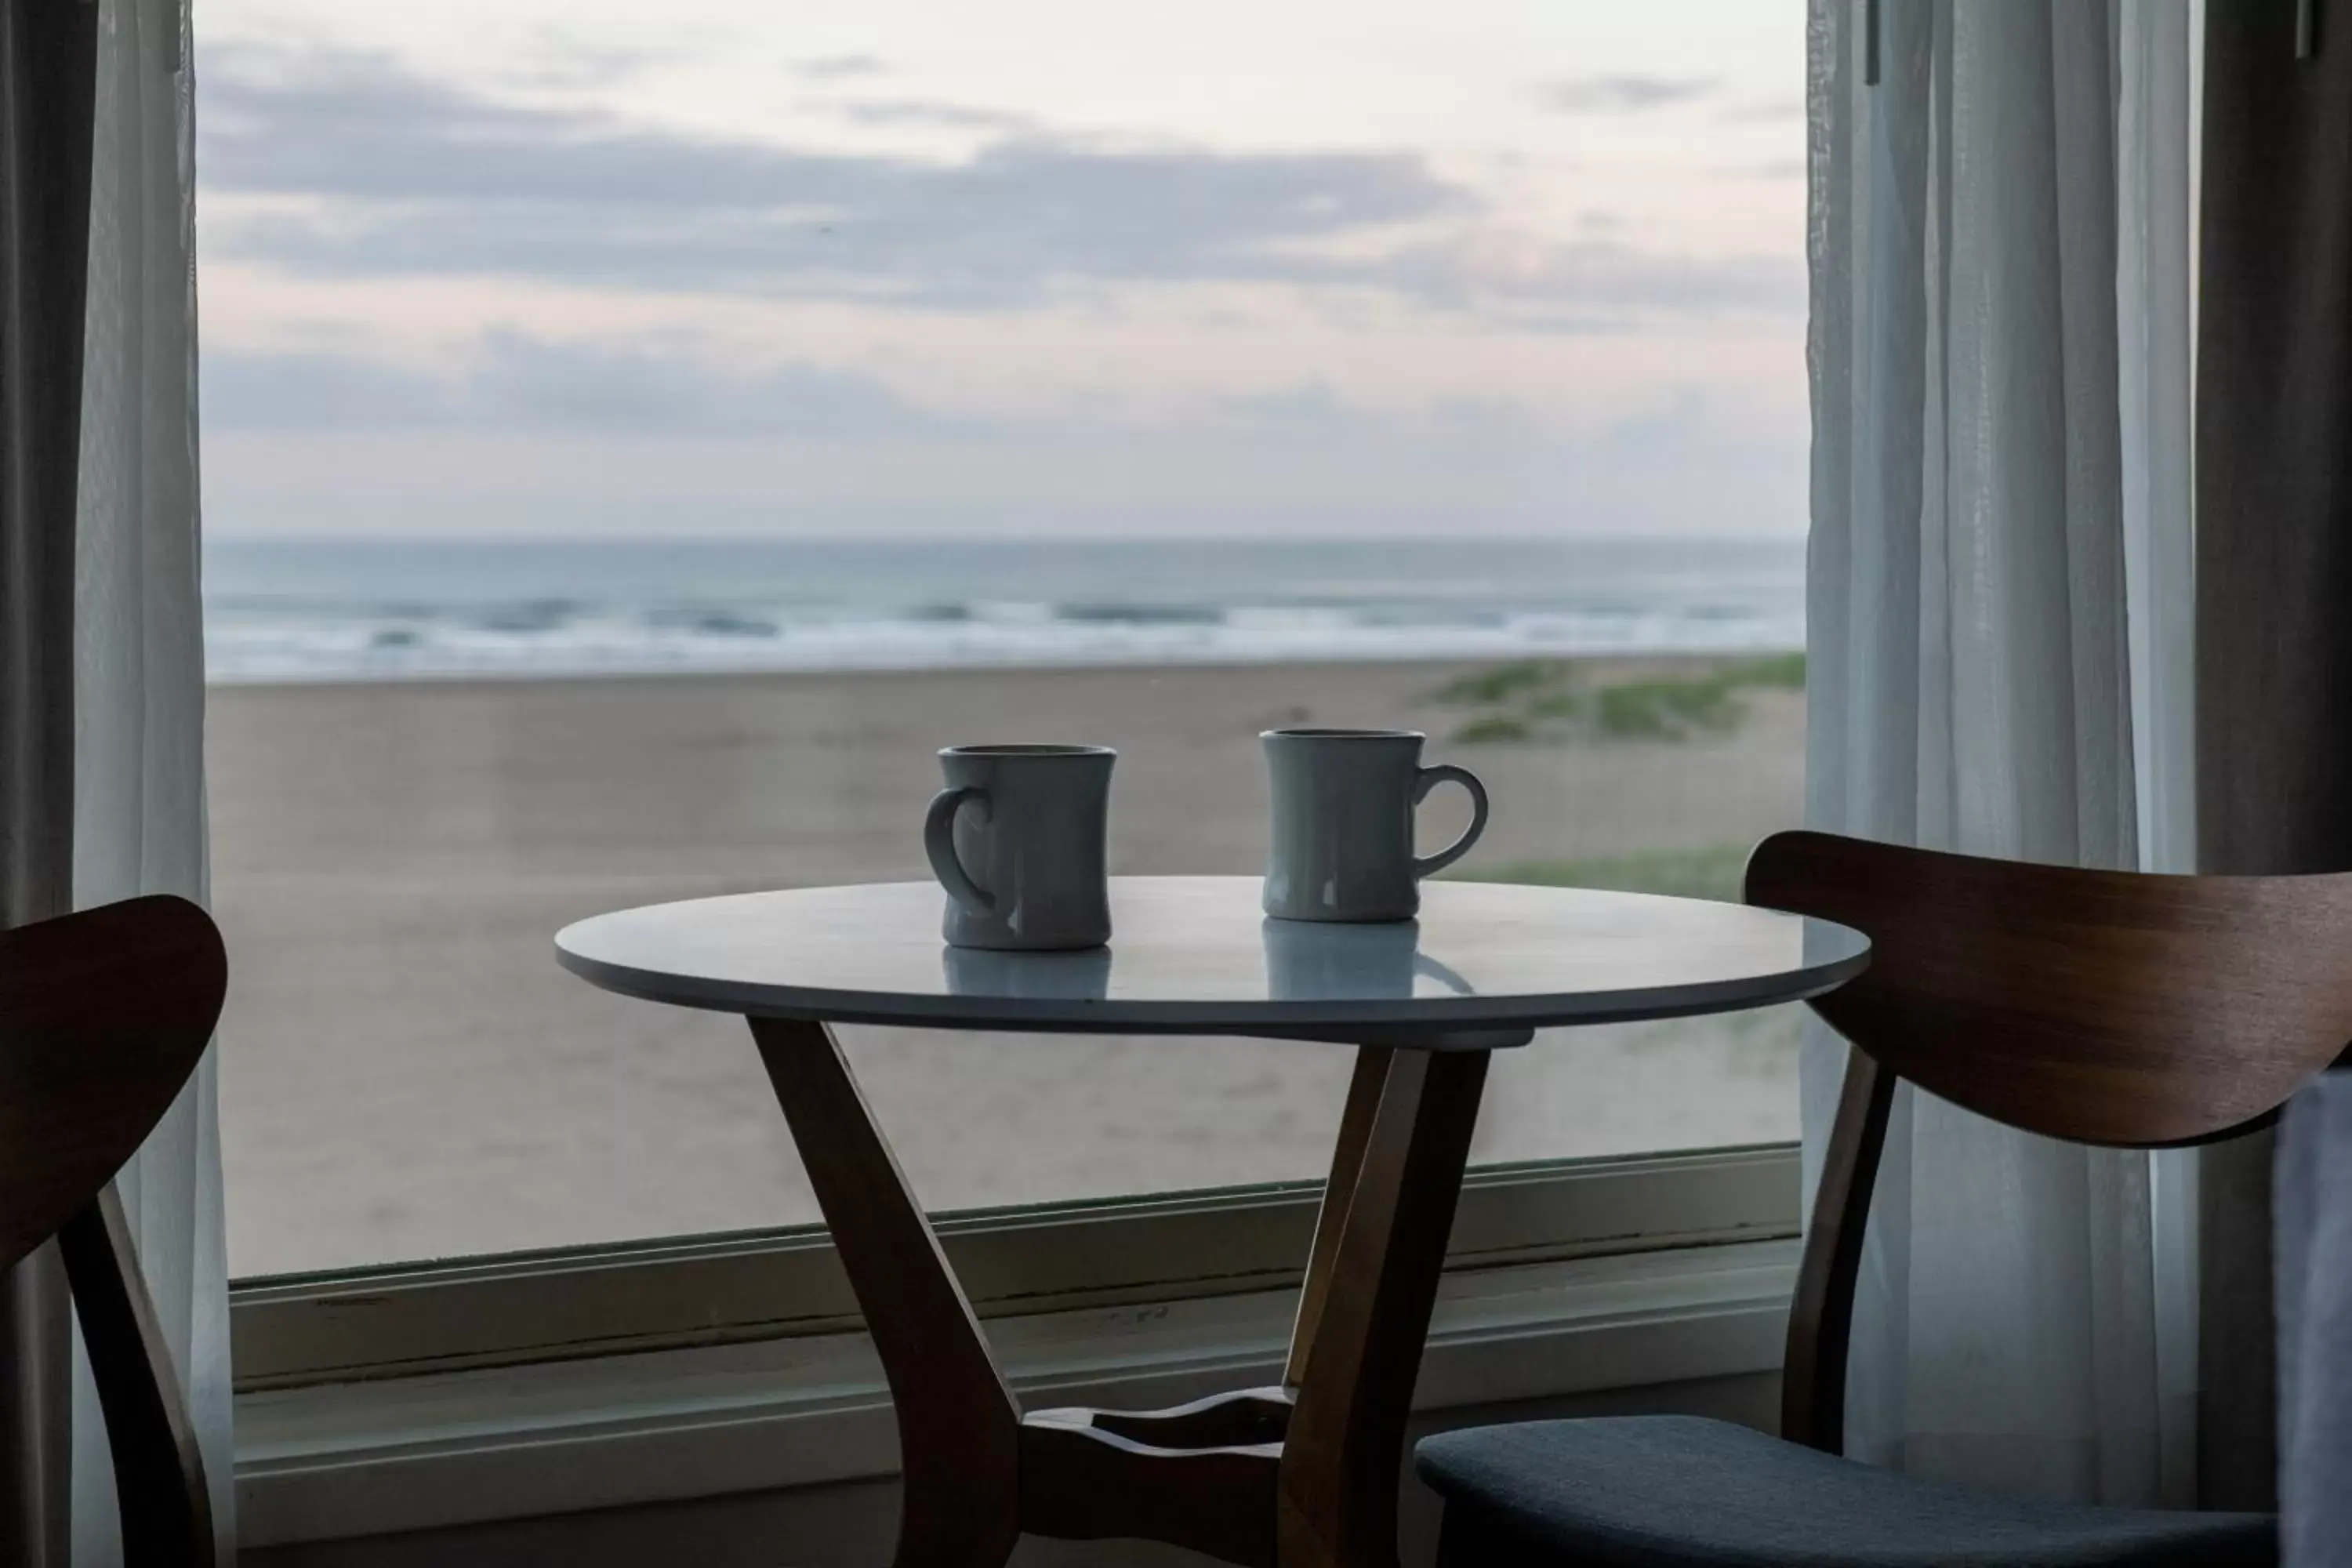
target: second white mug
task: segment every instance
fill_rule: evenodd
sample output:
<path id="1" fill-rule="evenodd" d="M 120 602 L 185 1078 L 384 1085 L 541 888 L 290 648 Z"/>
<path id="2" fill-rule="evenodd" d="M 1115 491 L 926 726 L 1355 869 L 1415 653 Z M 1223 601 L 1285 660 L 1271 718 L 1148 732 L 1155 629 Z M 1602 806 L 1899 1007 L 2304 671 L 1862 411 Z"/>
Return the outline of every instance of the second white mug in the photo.
<path id="1" fill-rule="evenodd" d="M 1262 733 L 1271 787 L 1271 840 L 1262 900 L 1265 914 L 1288 921 L 1381 921 L 1412 919 L 1420 908 L 1419 879 L 1457 860 L 1475 844 L 1488 820 L 1488 801 L 1481 782 L 1456 765 L 1422 766 L 1424 735 L 1416 731 L 1327 729 L 1285 729 Z M 1471 795 L 1474 815 L 1468 828 L 1454 843 L 1434 856 L 1414 854 L 1415 808 L 1437 784 L 1447 782 L 1459 783 Z"/>

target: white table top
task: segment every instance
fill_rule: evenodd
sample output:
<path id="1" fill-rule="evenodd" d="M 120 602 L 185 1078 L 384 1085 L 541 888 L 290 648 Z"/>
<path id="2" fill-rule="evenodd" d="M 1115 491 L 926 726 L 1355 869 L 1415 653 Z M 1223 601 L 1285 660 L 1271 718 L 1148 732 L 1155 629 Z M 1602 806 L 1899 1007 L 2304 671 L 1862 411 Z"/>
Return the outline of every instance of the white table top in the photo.
<path id="1" fill-rule="evenodd" d="M 1004 953 L 946 948 L 940 936 L 944 894 L 931 882 L 796 889 L 713 898 L 635 909 L 578 921 L 556 936 L 559 962 L 597 986 L 646 1000 L 762 1016 L 950 1028 L 1255 1036 L 1476 1047 L 1517 1044 L 1534 1027 L 1727 1012 L 1804 998 L 1834 988 L 1867 965 L 1868 941 L 1844 926 L 1741 906 L 1648 895 L 1499 884 L 1430 881 L 1419 921 L 1389 925 L 1328 925 L 1265 919 L 1256 878 L 1114 878 L 1111 887 L 1114 934 L 1109 947 L 1066 953 Z"/>

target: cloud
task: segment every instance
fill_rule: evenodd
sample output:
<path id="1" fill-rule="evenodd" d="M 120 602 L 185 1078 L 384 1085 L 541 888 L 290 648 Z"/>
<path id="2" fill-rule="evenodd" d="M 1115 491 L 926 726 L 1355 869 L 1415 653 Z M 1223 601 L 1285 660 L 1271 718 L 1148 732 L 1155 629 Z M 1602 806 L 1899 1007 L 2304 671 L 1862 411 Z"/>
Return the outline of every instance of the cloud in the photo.
<path id="1" fill-rule="evenodd" d="M 961 105 L 915 100 L 851 102 L 842 106 L 841 113 L 854 122 L 872 126 L 911 124 L 960 129 L 1024 132 L 1036 129 L 1038 123 L 1033 117 L 1005 110 Z"/>
<path id="2" fill-rule="evenodd" d="M 1439 307 L 1508 311 L 1515 322 L 1528 328 L 1579 331 L 1620 331 L 1632 322 L 1732 311 L 1787 313 L 1801 310 L 1806 291 L 1802 263 L 1797 258 L 1763 256 L 1696 258 L 1660 254 L 1608 239 L 1608 228 L 1587 228 L 1596 237 L 1570 243 L 1533 242 L 1507 231 L 1487 230 L 1404 251 L 1390 262 L 1399 289 Z"/>
<path id="3" fill-rule="evenodd" d="M 793 68 L 804 78 L 819 80 L 835 80 L 883 74 L 887 69 L 885 63 L 874 55 L 862 53 L 814 58 L 796 62 Z"/>
<path id="4" fill-rule="evenodd" d="M 1527 405 L 1501 397 L 1442 396 L 1416 405 L 1373 405 L 1348 397 L 1326 379 L 1313 378 L 1269 389 L 1215 398 L 1204 411 L 1199 427 L 1219 436 L 1360 453 L 1411 447 L 1466 452 L 1513 442 L 1529 445 L 1574 440 Z"/>
<path id="5" fill-rule="evenodd" d="M 1799 309 L 1803 292 L 1780 258 L 1685 258 L 1597 243 L 1560 243 L 1515 231 L 1481 195 L 1411 153 L 1213 151 L 1185 144 L 1056 137 L 992 110 L 927 102 L 870 101 L 846 113 L 1002 131 L 964 158 L 942 159 L 730 140 L 493 98 L 411 73 L 381 56 L 227 53 L 208 61 L 198 163 L 209 202 L 208 253 L 303 275 L 499 277 L 607 289 L 806 298 L 929 310 L 1012 311 L 1133 285 L 1258 284 L 1374 292 L 1418 307 L 1579 328 L 1640 326 L 1643 313 Z"/>
<path id="6" fill-rule="evenodd" d="M 988 428 L 986 440 L 911 440 L 887 447 L 824 437 L 795 442 L 761 435 L 648 450 L 604 432 L 488 431 L 462 422 L 352 440 L 296 430 L 207 428 L 207 522 L 214 531 L 663 536 L 664 532 L 973 535 L 1234 534 L 1417 535 L 1584 531 L 1618 534 L 1802 531 L 1806 465 L 1803 409 L 1758 405 L 1704 381 L 1625 389 L 1608 422 L 1595 425 L 1545 405 L 1486 396 L 1411 405 L 1355 404 L 1310 379 L 1187 409 L 1175 420 L 1015 418 Z"/>
<path id="7" fill-rule="evenodd" d="M 1377 267 L 1317 257 L 1314 247 L 1475 210 L 1475 197 L 1410 154 L 1311 153 L 1228 154 L 1174 145 L 1103 146 L 1030 135 L 1003 139 L 956 163 L 803 149 L 658 131 L 583 112 L 497 101 L 411 75 L 381 58 L 338 56 L 265 62 L 233 54 L 211 64 L 200 165 L 213 192 L 278 198 L 268 212 L 216 218 L 209 238 L 218 251 L 317 274 L 490 274 L 652 289 L 816 294 L 971 309 L 1027 305 L 1071 282 L 1377 278 Z"/>
<path id="8" fill-rule="evenodd" d="M 215 430 L 432 429 L 568 430 L 634 435 L 781 433 L 841 436 L 940 434 L 971 427 L 968 423 L 917 408 L 870 377 L 803 364 L 747 374 L 725 372 L 686 346 L 656 341 L 562 342 L 503 329 L 488 333 L 444 375 L 428 374 L 362 354 L 323 352 L 263 353 L 210 349 L 202 360 L 205 423 Z"/>
<path id="9" fill-rule="evenodd" d="M 200 358 L 200 407 L 207 427 L 329 429 L 373 426 L 411 427 L 450 423 L 459 417 L 458 401 L 449 385 L 426 375 L 371 359 L 324 353 L 257 353 L 208 346 Z"/>
<path id="10" fill-rule="evenodd" d="M 537 28 L 526 55 L 505 72 L 505 79 L 527 86 L 565 88 L 605 88 L 652 69 L 689 61 L 726 47 L 726 41 L 700 29 L 683 34 L 675 30 L 660 44 L 583 36 L 561 26 Z"/>
<path id="11" fill-rule="evenodd" d="M 1713 79 L 1676 78 L 1633 74 L 1599 74 L 1549 82 L 1537 89 L 1539 100 L 1548 107 L 1562 113 L 1639 112 L 1688 102 L 1713 95 L 1718 86 Z"/>
<path id="12" fill-rule="evenodd" d="M 1286 437 L 1315 434 L 1368 435 L 1370 416 L 1343 399 L 1328 381 L 1318 379 L 1268 391 L 1239 395 L 1218 399 L 1214 410 L 1227 425 Z"/>
<path id="13" fill-rule="evenodd" d="M 1802 121 L 1807 110 L 1802 103 L 1794 100 L 1779 102 L 1754 103 L 1726 108 L 1717 117 L 1723 123 L 1784 123 Z"/>

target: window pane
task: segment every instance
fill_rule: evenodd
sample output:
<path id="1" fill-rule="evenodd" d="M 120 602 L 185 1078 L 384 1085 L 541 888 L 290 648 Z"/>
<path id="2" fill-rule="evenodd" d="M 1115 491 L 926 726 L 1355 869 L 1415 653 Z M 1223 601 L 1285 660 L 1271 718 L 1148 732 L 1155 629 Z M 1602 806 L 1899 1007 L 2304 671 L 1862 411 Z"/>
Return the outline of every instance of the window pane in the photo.
<path id="1" fill-rule="evenodd" d="M 740 1022 L 607 996 L 555 969 L 552 931 L 601 910 L 712 892 L 927 876 L 917 832 L 944 743 L 1076 739 L 1114 745 L 1113 870 L 1255 874 L 1265 851 L 1262 728 L 1304 722 L 1416 728 L 1489 784 L 1494 825 L 1455 875 L 1734 896 L 1746 847 L 1801 813 L 1803 479 L 1801 7 L 1730 0 L 1649 16 L 1610 5 L 870 5 L 793 14 L 706 0 L 686 23 L 619 5 L 307 6 L 213 0 L 200 68 L 214 884 L 235 967 L 222 1071 L 233 1270 L 247 1274 L 794 1222 L 815 1212 Z M 926 1200 L 948 1208 L 1316 1175 L 1327 1159 L 1349 1053 L 1272 1042 L 985 1037 L 845 1030 L 872 1098 Z M 1793 1022 L 1785 1012 L 1550 1036 L 1499 1059 L 1477 1138 L 1482 1160 L 1674 1148 L 1794 1135 Z M 1451 839 L 1465 808 L 1445 790 L 1423 813 L 1426 845 Z"/>

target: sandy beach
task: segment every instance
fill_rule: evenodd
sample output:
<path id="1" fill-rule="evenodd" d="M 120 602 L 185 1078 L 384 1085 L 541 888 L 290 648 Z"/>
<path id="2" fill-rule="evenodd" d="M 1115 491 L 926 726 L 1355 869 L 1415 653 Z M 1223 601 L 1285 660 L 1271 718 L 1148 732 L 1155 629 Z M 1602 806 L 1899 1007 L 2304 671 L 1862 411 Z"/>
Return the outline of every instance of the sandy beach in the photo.
<path id="1" fill-rule="evenodd" d="M 1584 661 L 1523 679 L 1479 668 L 1367 664 L 215 687 L 208 711 L 215 901 L 233 954 L 221 1081 L 233 1273 L 242 1275 L 793 1223 L 816 1215 L 740 1021 L 650 1006 L 599 993 L 556 969 L 549 940 L 568 921 L 626 904 L 767 887 L 925 877 L 917 830 L 943 743 L 1079 739 L 1120 748 L 1110 831 L 1116 872 L 1255 872 L 1264 850 L 1265 785 L 1256 732 L 1280 723 L 1407 725 L 1432 732 L 1432 754 L 1477 770 L 1495 798 L 1493 825 L 1465 870 L 1565 877 L 1676 850 L 1717 866 L 1801 810 L 1802 698 L 1782 681 L 1706 682 L 1717 661 Z M 1349 1057 L 1341 1047 L 1240 1041 L 947 1036 L 848 1030 L 859 1071 L 919 1192 L 941 1209 L 1313 1175 L 1326 1161 Z M 1793 1024 L 1786 1013 L 1580 1032 L 1498 1059 L 1478 1134 L 1477 1158 L 1505 1160 L 1708 1145 L 1794 1135 Z M 1458 796 L 1442 791 L 1423 817 L 1432 844 L 1458 829 Z"/>

